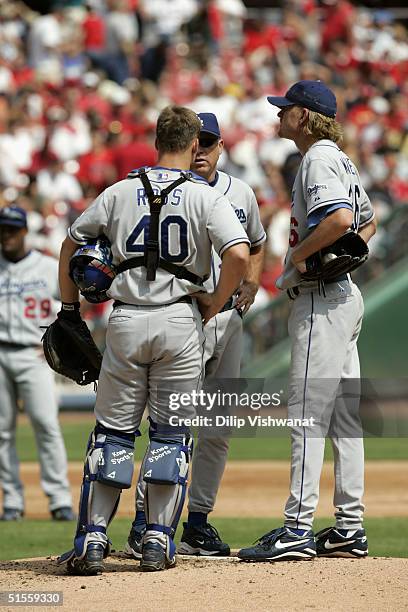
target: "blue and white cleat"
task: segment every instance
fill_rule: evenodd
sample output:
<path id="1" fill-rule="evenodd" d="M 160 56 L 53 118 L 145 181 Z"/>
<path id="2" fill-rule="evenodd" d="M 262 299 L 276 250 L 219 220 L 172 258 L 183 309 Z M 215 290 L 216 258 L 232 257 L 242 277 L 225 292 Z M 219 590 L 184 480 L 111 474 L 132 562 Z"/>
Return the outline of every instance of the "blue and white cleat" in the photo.
<path id="1" fill-rule="evenodd" d="M 24 514 L 23 510 L 16 509 L 12 508 L 4 508 L 3 514 L 1 515 L 0 516 L 0 521 L 19 521 L 23 518 Z"/>
<path id="2" fill-rule="evenodd" d="M 178 548 L 178 553 L 186 555 L 211 556 L 230 556 L 230 546 L 222 541 L 216 528 L 208 523 L 198 526 L 189 526 L 187 522 L 183 524 L 184 529 Z"/>
<path id="3" fill-rule="evenodd" d="M 247 561 L 275 561 L 298 560 L 309 560 L 316 558 L 316 546 L 313 533 L 312 531 L 307 531 L 302 535 L 294 534 L 289 528 L 283 527 L 272 530 L 260 538 L 255 546 L 242 549 L 238 552 L 238 558 Z"/>
<path id="4" fill-rule="evenodd" d="M 81 560 L 74 556 L 67 561 L 67 570 L 70 575 L 92 576 L 97 575 L 102 573 L 104 569 L 104 546 L 99 543 L 88 543 L 85 555 Z"/>
<path id="5" fill-rule="evenodd" d="M 350 530 L 341 530 L 341 533 L 336 527 L 329 527 L 319 531 L 316 535 L 316 547 L 318 556 L 333 557 L 345 557 L 362 558 L 368 555 L 368 544 L 366 534 L 364 529 Z"/>
<path id="6" fill-rule="evenodd" d="M 131 558 L 138 560 L 142 559 L 142 552 L 143 538 L 146 531 L 146 527 L 139 528 L 132 525 L 124 551 L 125 555 Z"/>
<path id="7" fill-rule="evenodd" d="M 176 565 L 176 560 L 175 556 L 170 559 L 169 560 L 164 549 L 158 542 L 149 542 L 143 546 L 140 568 L 144 571 L 159 571 L 171 568 Z"/>
<path id="8" fill-rule="evenodd" d="M 150 572 L 168 569 L 176 565 L 176 547 L 172 538 L 164 534 L 150 531 L 146 531 L 143 541 L 141 562 L 140 567 L 141 570 Z"/>

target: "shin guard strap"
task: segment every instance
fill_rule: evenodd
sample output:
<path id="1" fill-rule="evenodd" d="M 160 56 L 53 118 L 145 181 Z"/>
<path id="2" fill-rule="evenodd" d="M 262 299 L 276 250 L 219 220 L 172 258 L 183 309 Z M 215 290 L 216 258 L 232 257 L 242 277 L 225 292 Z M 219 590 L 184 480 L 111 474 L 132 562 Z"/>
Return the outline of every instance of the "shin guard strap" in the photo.
<path id="1" fill-rule="evenodd" d="M 156 531 L 161 532 L 167 535 L 172 536 L 173 532 L 172 528 L 167 526 L 154 523 L 152 523 L 146 525 L 146 531 Z"/>

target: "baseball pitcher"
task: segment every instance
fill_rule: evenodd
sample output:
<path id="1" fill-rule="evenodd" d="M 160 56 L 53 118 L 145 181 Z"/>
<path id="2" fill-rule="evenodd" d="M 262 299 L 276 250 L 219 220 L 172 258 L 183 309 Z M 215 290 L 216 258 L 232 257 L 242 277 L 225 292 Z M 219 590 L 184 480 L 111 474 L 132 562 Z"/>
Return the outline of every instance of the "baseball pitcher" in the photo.
<path id="1" fill-rule="evenodd" d="M 346 271 L 327 280 L 309 281 L 310 258 L 317 253 L 325 253 L 346 232 L 355 232 L 367 243 L 375 231 L 374 213 L 354 164 L 338 146 L 341 139 L 341 126 L 335 121 L 337 106 L 334 93 L 322 82 L 306 80 L 294 84 L 283 97 L 269 97 L 267 101 L 281 109 L 279 135 L 295 142 L 303 157 L 293 187 L 289 246 L 283 273 L 276 283 L 279 288 L 287 291 L 292 304 L 289 320 L 289 332 L 292 344 L 288 414 L 290 418 L 309 419 L 309 425 L 291 429 L 291 474 L 290 495 L 286 504 L 284 526 L 266 533 L 255 546 L 240 550 L 238 557 L 247 560 L 268 560 L 311 559 L 318 555 L 362 558 L 368 554 L 367 538 L 362 524 L 364 507 L 363 502 L 364 454 L 358 412 L 360 370 L 357 343 L 363 316 L 363 301 L 359 289 Z M 333 445 L 335 477 L 335 525 L 314 534 L 312 530 L 314 514 L 317 506 L 326 435 Z M 352 421 L 347 436 L 338 432 L 348 421 Z M 343 390 L 351 387 L 350 399 L 344 399 Z M 327 427 L 337 420 L 337 429 Z"/>

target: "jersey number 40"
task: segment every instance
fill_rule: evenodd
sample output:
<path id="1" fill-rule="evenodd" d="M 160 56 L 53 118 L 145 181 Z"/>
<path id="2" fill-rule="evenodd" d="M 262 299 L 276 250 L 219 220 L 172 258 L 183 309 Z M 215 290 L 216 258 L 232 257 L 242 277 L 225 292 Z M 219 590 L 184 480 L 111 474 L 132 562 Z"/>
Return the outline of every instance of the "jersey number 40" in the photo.
<path id="1" fill-rule="evenodd" d="M 160 223 L 160 251 L 161 257 L 170 262 L 179 263 L 183 262 L 188 255 L 187 221 L 179 215 L 167 215 Z M 133 253 L 143 253 L 145 242 L 149 236 L 150 215 L 143 215 L 129 236 L 126 242 L 126 251 Z"/>

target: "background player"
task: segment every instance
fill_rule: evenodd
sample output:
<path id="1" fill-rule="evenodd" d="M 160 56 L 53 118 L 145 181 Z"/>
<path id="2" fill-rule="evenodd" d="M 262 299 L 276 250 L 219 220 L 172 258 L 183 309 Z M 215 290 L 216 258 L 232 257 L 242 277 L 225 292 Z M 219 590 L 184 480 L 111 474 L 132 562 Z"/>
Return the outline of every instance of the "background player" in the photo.
<path id="1" fill-rule="evenodd" d="M 216 169 L 224 145 L 216 116 L 212 113 L 198 113 L 201 124 L 198 152 L 191 169 L 203 178 L 220 193 L 226 196 L 251 241 L 249 267 L 245 278 L 237 291 L 235 300 L 231 298 L 224 306 L 223 311 L 216 315 L 205 327 L 204 371 L 206 379 L 226 379 L 239 377 L 242 348 L 242 314 L 247 312 L 254 300 L 259 286 L 262 269 L 266 235 L 260 220 L 257 201 L 251 188 L 242 181 Z M 227 459 L 229 443 L 227 436 L 217 437 L 213 432 L 209 435 L 199 437 L 194 450 L 192 466 L 192 482 L 189 489 L 188 517 L 178 550 L 184 554 L 219 555 L 230 555 L 230 547 L 221 540 L 216 529 L 208 523 L 207 516 L 213 509 Z M 142 539 L 145 527 L 143 481 L 139 478 L 136 494 L 136 513 L 125 551 L 136 558 L 140 558 Z M 221 261 L 213 249 L 210 277 L 204 286 L 209 292 L 213 291 L 218 281 Z"/>
<path id="2" fill-rule="evenodd" d="M 300 81 L 291 87 L 284 97 L 269 97 L 268 101 L 281 109 L 279 135 L 294 141 L 303 157 L 293 186 L 290 237 L 284 272 L 277 282 L 279 288 L 287 291 L 293 302 L 289 320 L 289 332 L 292 343 L 288 418 L 315 418 L 317 423 L 324 423 L 322 432 L 308 428 L 293 429 L 291 439 L 291 478 L 290 495 L 285 508 L 285 525 L 264 535 L 256 546 L 240 550 L 238 557 L 248 560 L 310 559 L 317 555 L 361 557 L 367 555 L 367 539 L 362 525 L 363 511 L 364 460 L 363 439 L 356 428 L 348 438 L 329 434 L 334 451 L 336 526 L 319 531 L 314 541 L 312 526 L 319 495 L 319 483 L 324 455 L 326 429 L 324 422 L 334 416 L 341 405 L 341 381 L 359 381 L 360 373 L 357 343 L 363 316 L 363 303 L 360 291 L 347 274 L 325 284 L 324 291 L 317 290 L 316 283 L 305 283 L 299 274 L 306 271 L 306 258 L 335 241 L 349 229 L 358 232 L 366 242 L 375 232 L 374 212 L 363 187 L 356 167 L 337 145 L 341 138 L 341 127 L 335 120 L 337 105 L 333 92 L 320 81 Z M 358 402 L 358 392 L 354 383 L 354 397 L 344 406 L 339 418 L 345 421 L 351 418 Z"/>
<path id="3" fill-rule="evenodd" d="M 157 125 L 158 166 L 141 173 L 134 170 L 126 179 L 106 189 L 74 223 L 62 247 L 60 261 L 60 281 L 63 306 L 59 317 L 79 317 L 78 290 L 69 277 L 69 261 L 77 246 L 103 234 L 111 241 L 114 264 L 127 259 L 136 253 L 145 252 L 145 239 L 151 247 L 152 226 L 146 181 L 151 182 L 157 196 L 166 188 L 167 194 L 159 220 L 160 255 L 166 261 L 157 267 L 155 280 L 147 280 L 145 264 L 117 275 L 108 293 L 116 302 L 108 324 L 107 346 L 104 354 L 95 407 L 97 424 L 90 438 L 85 466 L 78 525 L 73 550 L 60 557 L 60 562 L 68 562 L 69 570 L 82 574 L 96 574 L 103 570 L 103 556 L 108 553 L 106 529 L 116 511 L 121 489 L 131 485 L 133 465 L 133 444 L 146 404 L 150 415 L 150 441 L 144 475 L 146 486 L 145 503 L 147 527 L 143 543 L 141 568 L 147 571 L 162 570 L 175 564 L 175 547 L 173 538 L 184 502 L 192 440 L 179 415 L 179 425 L 169 426 L 168 393 L 196 390 L 201 381 L 203 336 L 201 316 L 205 323 L 219 311 L 242 280 L 248 261 L 248 239 L 227 199 L 207 185 L 204 180 L 187 172 L 197 151 L 200 122 L 193 111 L 180 107 L 168 107 L 160 114 Z M 223 260 L 219 282 L 213 293 L 199 296 L 201 315 L 192 296 L 201 289 L 201 280 L 210 274 L 211 242 Z M 98 469 L 102 452 L 106 466 L 113 446 L 117 455 L 126 458 L 107 474 Z M 165 262 L 176 263 L 177 275 L 165 269 Z M 192 416 L 190 406 L 186 416 Z"/>
<path id="4" fill-rule="evenodd" d="M 0 385 L 1 389 L 0 404 L 0 479 L 3 492 L 3 513 L 0 520 L 18 520 L 24 515 L 24 501 L 23 486 L 19 476 L 19 465 L 16 449 L 16 426 L 19 400 L 23 401 L 23 406 L 34 428 L 41 470 L 41 485 L 48 498 L 52 518 L 56 520 L 73 520 L 75 516 L 71 508 L 72 503 L 67 474 L 67 462 L 65 448 L 58 421 L 58 409 L 53 375 L 44 359 L 41 346 L 42 326 L 48 325 L 55 312 L 53 301 L 59 298 L 58 286 L 57 261 L 36 251 L 27 251 L 25 244 L 27 229 L 26 212 L 16 205 L 0 209 Z"/>

